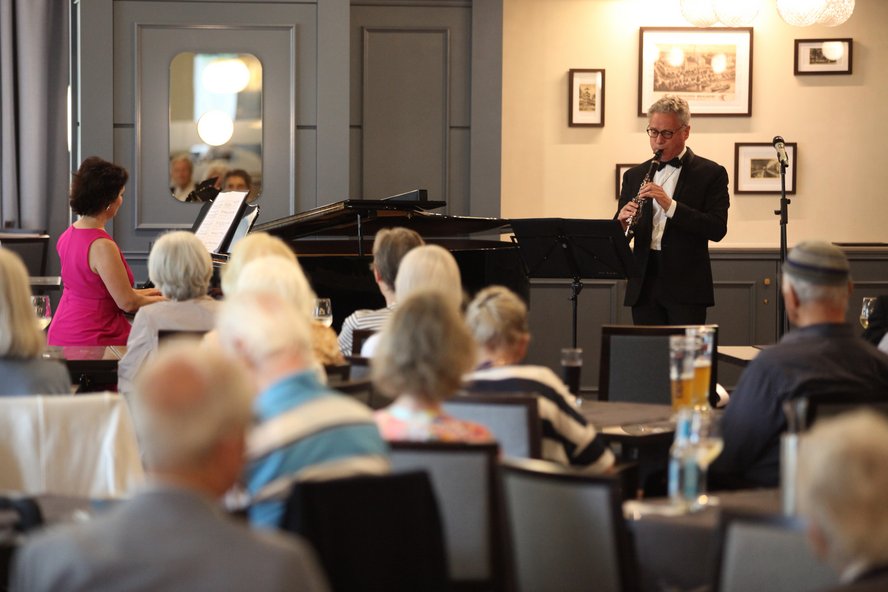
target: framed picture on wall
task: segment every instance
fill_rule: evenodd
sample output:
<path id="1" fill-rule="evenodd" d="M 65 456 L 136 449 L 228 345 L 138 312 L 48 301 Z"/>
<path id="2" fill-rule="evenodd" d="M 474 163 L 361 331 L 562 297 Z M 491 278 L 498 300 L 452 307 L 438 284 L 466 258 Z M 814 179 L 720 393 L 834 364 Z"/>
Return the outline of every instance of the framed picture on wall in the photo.
<path id="1" fill-rule="evenodd" d="M 604 127 L 605 92 L 605 69 L 569 69 L 569 127 Z"/>
<path id="2" fill-rule="evenodd" d="M 678 28 L 651 27 L 640 28 L 639 45 L 639 71 L 638 116 L 645 116 L 649 106 L 666 94 L 678 95 L 688 101 L 693 116 L 751 116 L 752 96 L 752 28 Z"/>
<path id="3" fill-rule="evenodd" d="M 615 181 L 616 199 L 619 200 L 621 193 L 623 176 L 625 172 L 634 167 L 639 165 L 637 164 L 616 164 L 615 177 Z"/>
<path id="4" fill-rule="evenodd" d="M 820 74 L 835 75 L 850 75 L 852 71 L 852 58 L 853 40 L 849 38 L 837 38 L 833 39 L 795 39 L 794 75 L 816 75 Z"/>
<path id="5" fill-rule="evenodd" d="M 781 190 L 780 167 L 776 151 L 772 143 L 735 143 L 734 174 L 734 194 L 779 194 Z M 796 194 L 796 175 L 797 143 L 786 143 L 785 147 L 789 162 L 786 174 L 786 194 Z"/>

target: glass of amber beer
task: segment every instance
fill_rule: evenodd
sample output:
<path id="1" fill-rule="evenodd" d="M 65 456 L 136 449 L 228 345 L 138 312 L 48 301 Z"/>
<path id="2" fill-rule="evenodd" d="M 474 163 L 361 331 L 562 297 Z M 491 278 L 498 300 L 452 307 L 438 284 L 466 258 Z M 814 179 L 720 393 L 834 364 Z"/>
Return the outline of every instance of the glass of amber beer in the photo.
<path id="1" fill-rule="evenodd" d="M 696 339 L 685 335 L 673 335 L 669 337 L 670 349 L 670 365 L 671 397 L 673 412 L 683 408 L 689 408 L 693 406 L 692 398 L 694 374 L 694 366 L 696 350 Z"/>
<path id="2" fill-rule="evenodd" d="M 691 399 L 692 406 L 696 409 L 706 409 L 710 407 L 709 400 L 715 331 L 713 327 L 698 326 L 688 328 L 686 333 L 688 337 L 694 339 L 695 344 L 694 369 L 694 375 Z"/>

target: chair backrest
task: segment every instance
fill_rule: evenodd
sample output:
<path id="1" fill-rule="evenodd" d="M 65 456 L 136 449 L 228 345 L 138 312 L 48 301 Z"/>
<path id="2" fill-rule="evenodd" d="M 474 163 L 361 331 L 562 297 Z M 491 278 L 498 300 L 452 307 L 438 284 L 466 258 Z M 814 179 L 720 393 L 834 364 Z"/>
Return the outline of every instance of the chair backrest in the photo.
<path id="1" fill-rule="evenodd" d="M 522 393 L 475 394 L 470 392 L 446 401 L 443 405 L 444 410 L 449 414 L 460 419 L 472 421 L 486 426 L 496 438 L 502 452 L 505 456 L 521 458 L 542 458 L 542 429 L 537 398 L 534 394 Z"/>
<path id="2" fill-rule="evenodd" d="M 447 565 L 439 511 L 428 475 L 424 472 L 415 472 L 376 476 L 366 476 L 318 482 L 300 482 L 295 485 L 286 503 L 282 529 L 302 535 L 313 545 L 333 590 L 339 592 L 377 591 L 412 592 L 418 590 L 447 591 Z"/>
<path id="3" fill-rule="evenodd" d="M 35 494 L 46 493 L 81 497 L 100 498 L 124 496 L 143 481 L 144 477 L 137 440 L 129 410 L 124 398 L 113 392 L 92 395 L 7 397 L 0 398 L 0 489 Z"/>
<path id="4" fill-rule="evenodd" d="M 352 346 L 351 354 L 354 356 L 360 356 L 361 354 L 362 348 L 367 339 L 378 331 L 375 329 L 353 329 Z"/>
<path id="5" fill-rule="evenodd" d="M 174 330 L 164 329 L 162 330 L 158 330 L 158 344 L 161 344 L 170 339 L 177 338 L 194 338 L 201 339 L 208 331 L 196 330 Z"/>
<path id="6" fill-rule="evenodd" d="M 802 592 L 827 588 L 837 584 L 838 576 L 832 569 L 817 560 L 808 546 L 803 527 L 799 521 L 781 516 L 723 511 L 720 520 L 720 551 L 717 556 L 715 591 L 720 592 L 744 592 L 752 590 L 766 590 L 770 592 Z"/>
<path id="7" fill-rule="evenodd" d="M 609 477 L 585 475 L 544 461 L 511 459 L 500 463 L 508 526 L 512 536 L 513 561 L 516 571 L 516 579 L 519 591 L 555 590 L 566 592 L 594 590 L 602 592 L 634 590 L 634 562 L 621 510 L 618 480 Z"/>
<path id="8" fill-rule="evenodd" d="M 502 584 L 499 514 L 495 467 L 498 455 L 497 444 L 477 444 L 422 442 L 391 442 L 391 463 L 394 471 L 424 470 L 428 472 L 440 507 L 446 542 L 450 578 L 454 587 L 500 589 Z"/>
<path id="9" fill-rule="evenodd" d="M 793 400 L 794 405 L 805 418 L 805 426 L 809 427 L 821 419 L 833 417 L 856 409 L 867 408 L 888 417 L 888 393 L 874 391 L 869 393 L 863 392 L 852 392 L 820 393 Z"/>
<path id="10" fill-rule="evenodd" d="M 648 326 L 604 325 L 602 329 L 602 337 L 599 379 L 599 400 L 608 401 L 671 404 L 671 396 L 669 374 L 669 335 L 683 335 L 689 327 L 680 325 L 674 326 Z M 718 325 L 706 325 L 714 328 L 713 359 L 710 382 L 710 401 L 716 400 L 717 366 L 715 355 L 718 343 Z"/>

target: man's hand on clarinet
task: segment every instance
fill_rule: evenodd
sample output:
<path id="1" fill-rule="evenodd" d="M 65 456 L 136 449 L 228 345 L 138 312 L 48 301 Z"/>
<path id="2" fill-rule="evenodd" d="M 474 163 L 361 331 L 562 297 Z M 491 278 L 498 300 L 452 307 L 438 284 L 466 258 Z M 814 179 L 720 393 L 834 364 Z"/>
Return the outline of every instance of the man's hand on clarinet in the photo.
<path id="1" fill-rule="evenodd" d="M 637 215 L 639 208 L 637 204 L 632 200 L 628 201 L 620 211 L 618 217 L 624 231 L 628 228 L 629 220 Z"/>

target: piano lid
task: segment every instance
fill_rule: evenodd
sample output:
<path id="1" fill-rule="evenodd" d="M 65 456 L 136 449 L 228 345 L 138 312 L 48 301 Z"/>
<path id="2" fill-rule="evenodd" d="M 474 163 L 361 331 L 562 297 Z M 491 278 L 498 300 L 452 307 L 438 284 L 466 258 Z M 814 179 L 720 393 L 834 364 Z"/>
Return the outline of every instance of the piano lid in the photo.
<path id="1" fill-rule="evenodd" d="M 253 231 L 267 233 L 289 240 L 314 236 L 338 236 L 351 237 L 373 235 L 380 229 L 401 226 L 413 229 L 424 237 L 445 237 L 497 231 L 507 233 L 510 229 L 509 220 L 497 218 L 488 218 L 444 215 L 427 211 L 444 207 L 447 202 L 439 201 L 405 201 L 392 199 L 374 200 L 348 199 L 287 217 L 254 226 Z"/>

